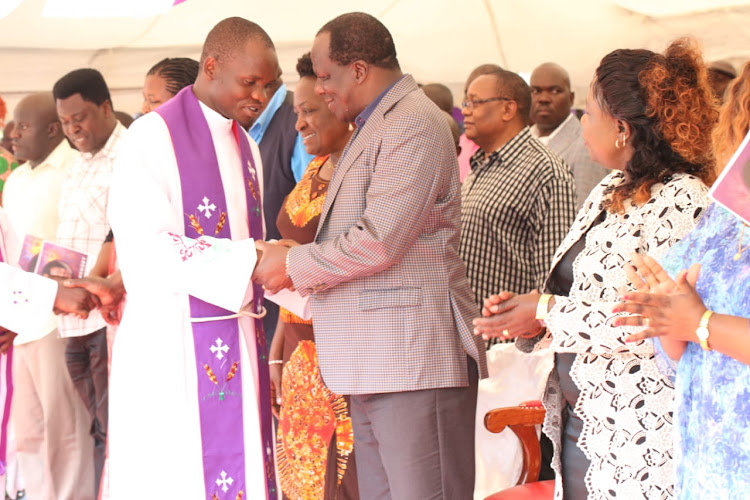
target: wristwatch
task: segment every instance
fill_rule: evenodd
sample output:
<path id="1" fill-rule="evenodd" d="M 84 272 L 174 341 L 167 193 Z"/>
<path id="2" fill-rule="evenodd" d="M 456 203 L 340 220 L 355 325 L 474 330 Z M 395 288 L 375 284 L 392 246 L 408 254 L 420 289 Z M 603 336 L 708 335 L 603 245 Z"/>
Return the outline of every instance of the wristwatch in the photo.
<path id="1" fill-rule="evenodd" d="M 698 328 L 696 330 L 696 335 L 703 350 L 708 351 L 712 350 L 708 343 L 710 333 L 708 327 L 709 320 L 713 313 L 713 311 L 707 309 L 703 314 L 700 321 Z"/>

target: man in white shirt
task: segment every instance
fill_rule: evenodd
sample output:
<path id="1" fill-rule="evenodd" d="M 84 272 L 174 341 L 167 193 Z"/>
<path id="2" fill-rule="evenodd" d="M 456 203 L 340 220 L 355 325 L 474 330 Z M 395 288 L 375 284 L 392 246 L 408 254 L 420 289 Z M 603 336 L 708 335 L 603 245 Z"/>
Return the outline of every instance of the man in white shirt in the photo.
<path id="1" fill-rule="evenodd" d="M 52 499 L 94 499 L 93 441 L 89 435 L 87 410 L 77 395 L 65 363 L 66 340 L 58 337 L 57 320 L 49 309 L 46 323 L 36 330 L 29 330 L 15 339 L 13 366 L 14 391 L 12 413 L 16 437 L 17 455 L 29 498 Z M 77 153 L 68 145 L 56 114 L 55 103 L 50 92 L 28 95 L 14 109 L 15 126 L 11 135 L 13 148 L 17 159 L 26 162 L 13 172 L 6 183 L 4 191 L 4 207 L 18 237 L 31 236 L 55 242 L 58 223 L 58 205 L 63 180 Z"/>
<path id="2" fill-rule="evenodd" d="M 214 27 L 205 41 L 197 81 L 155 111 L 138 119 L 130 128 L 115 166 L 108 214 L 116 238 L 118 259 L 129 298 L 113 348 L 110 409 L 109 480 L 111 499 L 164 498 L 186 500 L 216 498 L 276 499 L 267 351 L 257 317 L 263 291 L 250 282 L 256 259 L 254 240 L 263 239 L 262 199 L 263 173 L 258 148 L 241 127 L 257 109 L 257 102 L 266 102 L 278 75 L 277 55 L 269 37 L 259 26 L 241 18 L 227 18 Z M 206 316 L 199 309 L 205 307 L 219 309 Z"/>
<path id="3" fill-rule="evenodd" d="M 534 123 L 530 132 L 543 144 L 563 158 L 572 171 L 576 183 L 577 207 L 581 207 L 591 191 L 609 172 L 606 168 L 593 161 L 584 145 L 580 121 L 571 113 L 574 97 L 567 71 L 555 63 L 544 63 L 534 70 L 530 79 L 532 102 L 529 115 Z"/>
<path id="4" fill-rule="evenodd" d="M 63 185 L 59 208 L 60 221 L 57 233 L 57 243 L 89 255 L 92 266 L 110 229 L 106 214 L 113 164 L 125 134 L 125 128 L 118 122 L 113 110 L 110 94 L 102 75 L 94 69 L 78 69 L 69 73 L 56 82 L 53 89 L 57 110 L 65 135 L 81 153 L 70 169 Z M 108 414 L 108 358 L 106 338 L 106 323 L 97 310 L 85 320 L 71 317 L 60 317 L 59 326 L 60 335 L 67 338 L 66 359 L 68 370 L 78 392 L 89 411 L 91 430 L 94 440 L 95 487 L 97 492 L 104 462 Z"/>

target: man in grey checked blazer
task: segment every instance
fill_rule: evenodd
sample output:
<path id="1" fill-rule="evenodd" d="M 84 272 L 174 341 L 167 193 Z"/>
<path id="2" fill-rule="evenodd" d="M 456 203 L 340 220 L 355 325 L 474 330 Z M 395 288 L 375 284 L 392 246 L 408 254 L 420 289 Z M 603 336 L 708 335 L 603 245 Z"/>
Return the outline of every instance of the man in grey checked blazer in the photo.
<path id="1" fill-rule="evenodd" d="M 592 160 L 583 142 L 582 127 L 579 120 L 571 113 L 574 97 L 567 71 L 555 63 L 544 63 L 534 70 L 530 79 L 530 87 L 532 95 L 532 102 L 530 115 L 535 124 L 531 129 L 532 134 L 550 149 L 559 155 L 571 169 L 576 183 L 577 205 L 578 210 L 582 206 L 591 191 L 610 171 Z"/>
<path id="2" fill-rule="evenodd" d="M 310 295 L 320 369 L 325 383 L 336 393 L 350 395 L 360 493 L 362 499 L 472 499 L 474 476 L 474 424 L 478 376 L 487 374 L 483 342 L 472 334 L 471 320 L 479 314 L 458 251 L 460 226 L 460 189 L 454 141 L 442 113 L 420 90 L 411 76 L 401 73 L 390 33 L 378 20 L 366 14 L 354 13 L 338 17 L 320 29 L 311 51 L 320 94 L 340 120 L 354 122 L 357 129 L 345 149 L 330 184 L 314 244 L 286 248 L 260 243 L 263 254 L 254 276 L 271 291 L 292 283 L 302 295 Z"/>

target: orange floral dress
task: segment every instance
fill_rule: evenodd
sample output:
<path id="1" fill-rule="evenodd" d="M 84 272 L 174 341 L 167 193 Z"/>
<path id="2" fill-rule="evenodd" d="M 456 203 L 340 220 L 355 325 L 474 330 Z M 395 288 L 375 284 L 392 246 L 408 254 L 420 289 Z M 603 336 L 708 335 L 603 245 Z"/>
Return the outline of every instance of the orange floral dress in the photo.
<path id="1" fill-rule="evenodd" d="M 285 498 L 292 500 L 346 500 L 359 498 L 357 484 L 352 425 L 347 398 L 333 393 L 324 384 L 319 371 L 312 322 L 304 320 L 282 308 L 280 312 L 284 337 L 284 362 L 282 374 L 282 401 L 277 436 L 277 462 L 279 479 Z M 328 156 L 312 159 L 300 181 L 286 198 L 277 218 L 277 226 L 283 238 L 291 239 L 304 244 L 314 240 L 329 181 L 319 178 L 319 172 L 329 160 Z"/>

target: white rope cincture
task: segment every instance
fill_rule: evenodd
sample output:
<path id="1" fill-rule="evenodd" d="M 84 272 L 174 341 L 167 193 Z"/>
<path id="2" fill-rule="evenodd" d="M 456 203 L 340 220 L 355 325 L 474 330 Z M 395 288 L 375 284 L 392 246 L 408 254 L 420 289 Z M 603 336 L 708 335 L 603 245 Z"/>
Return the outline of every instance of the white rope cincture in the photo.
<path id="1" fill-rule="evenodd" d="M 230 315 L 195 318 L 191 317 L 190 320 L 193 323 L 200 323 L 235 319 L 244 316 L 256 319 L 260 319 L 266 316 L 267 312 L 266 308 L 262 306 L 261 313 L 252 313 L 252 304 L 250 304 L 238 312 Z"/>

